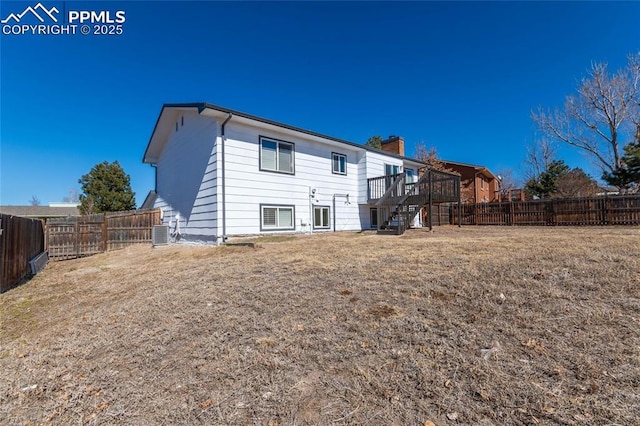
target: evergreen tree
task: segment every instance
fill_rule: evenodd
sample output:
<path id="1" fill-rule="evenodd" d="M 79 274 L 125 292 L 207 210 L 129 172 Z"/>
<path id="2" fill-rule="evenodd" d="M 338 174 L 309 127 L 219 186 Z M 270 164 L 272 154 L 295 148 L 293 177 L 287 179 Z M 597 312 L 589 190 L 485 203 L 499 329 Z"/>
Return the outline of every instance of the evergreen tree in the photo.
<path id="1" fill-rule="evenodd" d="M 628 144 L 623 148 L 622 165 L 612 172 L 605 172 L 602 178 L 608 183 L 614 186 L 636 192 L 640 187 L 640 141 Z"/>
<path id="2" fill-rule="evenodd" d="M 365 145 L 373 147 L 379 149 L 381 149 L 382 143 L 383 140 L 381 136 L 376 135 L 369 138 L 365 144 Z"/>
<path id="3" fill-rule="evenodd" d="M 525 189 L 530 195 L 534 195 L 543 198 L 548 198 L 558 190 L 558 180 L 569 172 L 569 167 L 565 164 L 563 160 L 556 160 L 551 162 L 545 170 L 536 178 L 532 178 L 527 181 L 525 185 Z"/>
<path id="4" fill-rule="evenodd" d="M 135 197 L 130 185 L 130 176 L 126 174 L 120 165 L 117 161 L 110 163 L 105 161 L 94 166 L 88 174 L 83 175 L 79 181 L 83 193 L 80 196 L 80 211 L 84 214 L 88 214 L 118 211 L 125 211 L 135 209 Z"/>

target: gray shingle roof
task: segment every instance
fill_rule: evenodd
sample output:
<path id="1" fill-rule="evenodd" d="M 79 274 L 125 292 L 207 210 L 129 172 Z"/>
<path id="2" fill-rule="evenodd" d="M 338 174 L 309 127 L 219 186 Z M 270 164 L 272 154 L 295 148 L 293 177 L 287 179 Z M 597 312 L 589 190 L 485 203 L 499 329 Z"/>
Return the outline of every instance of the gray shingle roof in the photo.
<path id="1" fill-rule="evenodd" d="M 0 213 L 9 215 L 25 217 L 40 218 L 65 217 L 68 216 L 78 216 L 80 213 L 77 207 L 60 207 L 38 206 L 0 206 Z"/>

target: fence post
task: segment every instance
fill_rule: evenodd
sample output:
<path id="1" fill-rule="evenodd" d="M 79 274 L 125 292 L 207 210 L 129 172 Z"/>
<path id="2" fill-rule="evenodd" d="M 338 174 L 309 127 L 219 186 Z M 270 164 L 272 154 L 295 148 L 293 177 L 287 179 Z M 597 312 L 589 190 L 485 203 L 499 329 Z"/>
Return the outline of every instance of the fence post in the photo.
<path id="1" fill-rule="evenodd" d="M 513 226 L 515 225 L 515 208 L 513 201 L 510 201 L 510 225 Z"/>
<path id="2" fill-rule="evenodd" d="M 75 221 L 75 231 L 74 248 L 75 256 L 76 258 L 80 256 L 79 240 L 80 236 L 80 221 L 79 219 Z"/>
<path id="3" fill-rule="evenodd" d="M 607 225 L 608 223 L 607 211 L 608 205 L 608 198 L 606 192 L 602 201 L 602 219 L 603 225 Z"/>
<path id="4" fill-rule="evenodd" d="M 431 169 L 427 172 L 429 173 L 428 177 L 429 191 L 428 195 L 429 215 L 429 230 L 431 231 L 433 227 L 433 220 L 432 215 L 433 217 L 432 190 L 432 178 Z"/>
<path id="5" fill-rule="evenodd" d="M 102 232 L 102 243 L 103 241 L 102 248 L 103 252 L 107 252 L 108 248 L 108 235 L 107 222 L 107 218 L 106 213 L 103 213 Z"/>
<path id="6" fill-rule="evenodd" d="M 512 225 L 511 218 L 511 203 L 505 203 L 504 205 L 506 210 L 505 221 L 506 221 L 506 225 Z"/>

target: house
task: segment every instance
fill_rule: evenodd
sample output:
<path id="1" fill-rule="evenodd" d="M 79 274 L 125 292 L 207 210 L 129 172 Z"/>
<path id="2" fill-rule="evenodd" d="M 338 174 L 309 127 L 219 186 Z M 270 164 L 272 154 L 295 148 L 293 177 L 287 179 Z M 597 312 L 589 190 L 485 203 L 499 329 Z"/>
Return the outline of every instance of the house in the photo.
<path id="1" fill-rule="evenodd" d="M 372 229 L 401 233 L 411 224 L 419 225 L 415 203 L 427 200 L 426 175 L 419 177 L 417 172 L 427 164 L 409 158 L 230 109 L 205 103 L 167 104 L 163 105 L 142 160 L 156 169 L 155 187 L 143 204 L 143 208 L 153 207 L 162 209 L 164 222 L 186 240 L 216 243 L 224 242 L 228 236 L 284 232 L 317 232 Z M 438 203 L 443 197 L 456 201 L 460 196 L 444 181 L 455 180 L 457 176 L 443 174 L 431 179 L 432 184 L 453 192 L 428 198 Z"/>
<path id="2" fill-rule="evenodd" d="M 504 202 L 508 202 L 527 201 L 526 191 L 522 188 L 517 188 L 515 189 L 509 189 L 506 193 L 506 194 L 502 196 L 500 201 Z"/>
<path id="3" fill-rule="evenodd" d="M 442 161 L 444 167 L 461 175 L 463 203 L 476 203 L 500 201 L 500 183 L 497 177 L 487 168 L 483 166 L 447 161 Z"/>
<path id="4" fill-rule="evenodd" d="M 51 203 L 47 206 L 0 206 L 0 213 L 9 215 L 25 217 L 35 219 L 64 218 L 70 216 L 76 216 L 80 215 L 77 203 Z"/>

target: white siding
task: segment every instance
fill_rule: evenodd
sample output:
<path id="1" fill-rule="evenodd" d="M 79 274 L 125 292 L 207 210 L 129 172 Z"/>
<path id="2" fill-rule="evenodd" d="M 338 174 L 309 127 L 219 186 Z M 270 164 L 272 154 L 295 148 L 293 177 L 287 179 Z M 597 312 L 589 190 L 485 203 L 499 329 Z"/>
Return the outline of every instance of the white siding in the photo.
<path id="1" fill-rule="evenodd" d="M 359 183 L 358 202 L 360 204 L 365 204 L 368 202 L 367 165 L 366 163 L 367 159 L 367 151 L 363 151 L 358 153 L 358 179 Z"/>
<path id="2" fill-rule="evenodd" d="M 371 178 L 385 175 L 385 164 L 388 164 L 402 166 L 403 164 L 402 159 L 393 157 L 386 156 L 382 154 L 370 151 L 366 151 L 366 174 L 367 178 Z"/>
<path id="3" fill-rule="evenodd" d="M 217 233 L 217 209 L 218 191 L 216 141 L 217 132 L 215 119 L 201 116 L 193 111 L 177 116 L 178 130 L 173 128 L 166 146 L 160 156 L 157 166 L 157 197 L 154 207 L 163 209 L 165 223 L 175 224 L 176 215 L 179 215 L 181 236 L 186 240 L 213 242 Z"/>
<path id="4" fill-rule="evenodd" d="M 253 126 L 235 123 L 231 119 L 226 128 L 226 195 L 227 235 L 254 234 L 264 232 L 279 232 L 261 230 L 260 204 L 295 205 L 295 231 L 300 232 L 310 229 L 300 225 L 312 223 L 309 192 L 311 187 L 317 189 L 314 205 L 330 206 L 330 222 L 332 231 L 335 216 L 336 230 L 361 230 L 361 224 L 358 206 L 358 199 L 360 191 L 359 179 L 362 175 L 359 162 L 363 151 L 355 147 L 345 146 L 334 146 L 313 141 L 301 134 L 290 132 L 267 131 Z M 295 175 L 260 170 L 259 158 L 260 136 L 281 140 L 295 144 Z M 332 151 L 347 155 L 347 175 L 332 174 Z M 333 205 L 333 194 L 349 194 L 349 205 L 344 197 L 337 197 L 335 212 Z M 314 232 L 325 232 L 328 230 L 314 230 Z"/>

